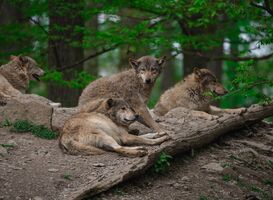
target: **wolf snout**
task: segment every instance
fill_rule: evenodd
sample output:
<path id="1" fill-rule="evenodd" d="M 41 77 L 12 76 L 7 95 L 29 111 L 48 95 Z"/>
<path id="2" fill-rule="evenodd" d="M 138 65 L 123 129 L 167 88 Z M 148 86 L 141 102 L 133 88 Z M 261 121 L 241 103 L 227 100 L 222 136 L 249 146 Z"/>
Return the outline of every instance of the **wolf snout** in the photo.
<path id="1" fill-rule="evenodd" d="M 133 117 L 135 117 L 135 120 L 137 120 L 141 117 L 137 114 Z"/>
<path id="2" fill-rule="evenodd" d="M 150 84 L 152 82 L 151 79 L 147 79 L 146 78 L 145 83 Z"/>

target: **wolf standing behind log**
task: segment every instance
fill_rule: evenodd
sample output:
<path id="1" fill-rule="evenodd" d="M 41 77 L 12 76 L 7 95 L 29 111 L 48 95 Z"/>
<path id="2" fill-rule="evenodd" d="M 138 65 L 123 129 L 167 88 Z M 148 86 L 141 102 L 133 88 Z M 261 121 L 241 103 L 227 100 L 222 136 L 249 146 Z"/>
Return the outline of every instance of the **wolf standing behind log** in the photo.
<path id="1" fill-rule="evenodd" d="M 140 117 L 138 121 L 149 127 L 153 129 L 160 134 L 165 134 L 158 124 L 154 121 L 148 110 L 146 105 L 151 94 L 154 84 L 156 80 L 159 76 L 162 70 L 163 65 L 165 62 L 165 57 L 159 59 L 149 56 L 145 56 L 138 59 L 138 60 L 133 59 L 129 59 L 130 65 L 134 68 L 108 77 L 101 78 L 89 84 L 83 91 L 80 97 L 79 101 L 79 105 L 82 105 L 92 100 L 103 98 L 121 98 L 125 100 L 136 112 Z"/>
<path id="2" fill-rule="evenodd" d="M 241 112 L 245 110 L 244 108 L 234 109 L 221 109 L 210 105 L 212 98 L 208 93 L 211 92 L 219 96 L 224 95 L 228 92 L 223 86 L 216 78 L 214 74 L 207 69 L 203 68 L 203 69 L 194 68 L 194 72 L 178 83 L 173 87 L 164 92 L 161 96 L 158 102 L 153 110 L 154 114 L 161 116 L 166 114 L 169 111 L 177 107 L 183 107 L 192 111 L 191 113 L 197 116 L 205 118 L 212 118 L 213 116 L 207 113 L 216 114 L 224 112 L 232 113 Z M 197 111 L 204 111 L 202 112 L 195 112 Z"/>
<path id="3" fill-rule="evenodd" d="M 31 80 L 39 80 L 39 77 L 43 75 L 44 71 L 38 67 L 36 61 L 31 58 L 27 56 L 23 56 L 19 55 L 20 56 L 11 56 L 11 61 L 8 63 L 0 67 L 0 101 L 7 98 L 17 96 L 23 93 L 25 93 L 28 88 L 30 79 Z"/>
<path id="4" fill-rule="evenodd" d="M 138 116 L 123 99 L 110 99 L 99 99 L 89 102 L 81 107 L 80 113 L 73 116 L 66 122 L 62 130 L 60 138 L 60 146 L 63 151 L 71 154 L 92 155 L 100 154 L 104 153 L 104 149 L 116 152 L 126 156 L 143 156 L 147 154 L 147 149 L 139 146 L 135 147 L 129 147 L 121 146 L 122 144 L 133 145 L 156 145 L 161 143 L 168 139 L 168 136 L 164 136 L 156 138 L 158 135 L 154 133 L 138 136 L 132 135 L 127 132 L 128 126 L 137 119 Z"/>

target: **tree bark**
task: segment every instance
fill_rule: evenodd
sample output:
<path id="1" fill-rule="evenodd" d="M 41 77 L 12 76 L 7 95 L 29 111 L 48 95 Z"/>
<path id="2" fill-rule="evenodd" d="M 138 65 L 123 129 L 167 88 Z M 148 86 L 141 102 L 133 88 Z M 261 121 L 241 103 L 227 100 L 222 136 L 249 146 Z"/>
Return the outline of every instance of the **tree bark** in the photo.
<path id="1" fill-rule="evenodd" d="M 6 25 L 21 26 L 27 23 L 28 23 L 28 21 L 24 16 L 24 14 L 21 9 L 18 9 L 18 7 L 23 6 L 23 2 L 20 2 L 19 5 L 17 3 L 16 8 L 12 3 L 7 0 L 4 0 L 0 1 L 0 26 L 2 25 Z M 19 54 L 22 49 L 27 47 L 32 46 L 31 39 L 32 38 L 26 37 L 22 38 L 19 39 L 21 40 L 8 40 L 0 41 L 1 48 L 0 59 L 5 57 L 6 60 L 10 55 L 12 55 Z M 5 29 L 0 28 L 2 29 L 0 31 L 1 35 L 6 35 L 10 32 L 5 32 Z"/>
<path id="2" fill-rule="evenodd" d="M 94 76 L 97 76 L 99 72 L 98 59 L 98 57 L 96 57 L 89 60 L 84 63 L 84 70 Z M 99 26 L 98 21 L 98 15 L 95 15 L 91 17 L 91 19 L 85 22 L 85 27 L 91 29 L 93 33 L 97 32 Z M 86 57 L 97 52 L 97 48 L 93 47 L 92 48 L 88 48 L 84 50 L 84 57 Z M 87 2 L 87 7 L 91 8 L 97 5 L 91 2 Z"/>
<path id="3" fill-rule="evenodd" d="M 81 14 L 83 3 L 82 1 L 70 0 L 66 1 L 62 0 L 49 0 L 48 4 L 49 6 L 49 18 L 50 22 L 49 29 L 49 43 L 48 62 L 49 68 L 53 70 L 57 70 L 67 65 L 72 64 L 79 60 L 83 59 L 84 53 L 82 47 L 82 42 L 83 36 L 81 32 L 75 32 L 75 26 L 84 26 L 83 19 Z M 66 106 L 73 106 L 77 104 L 78 98 L 81 92 L 81 89 L 73 89 L 66 86 L 56 85 L 58 84 L 49 83 L 48 92 L 48 98 L 56 102 L 60 102 Z M 82 63 L 72 70 L 68 70 L 63 73 L 63 79 L 70 80 L 74 78 L 76 73 L 81 71 L 83 68 Z"/>

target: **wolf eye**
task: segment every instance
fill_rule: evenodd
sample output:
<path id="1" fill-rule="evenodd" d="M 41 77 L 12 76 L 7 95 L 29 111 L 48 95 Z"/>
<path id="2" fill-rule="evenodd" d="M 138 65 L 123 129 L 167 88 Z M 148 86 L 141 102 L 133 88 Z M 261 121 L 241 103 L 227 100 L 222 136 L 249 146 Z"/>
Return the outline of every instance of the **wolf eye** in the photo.
<path id="1" fill-rule="evenodd" d="M 124 107 L 122 107 L 122 110 L 126 110 L 126 108 Z"/>

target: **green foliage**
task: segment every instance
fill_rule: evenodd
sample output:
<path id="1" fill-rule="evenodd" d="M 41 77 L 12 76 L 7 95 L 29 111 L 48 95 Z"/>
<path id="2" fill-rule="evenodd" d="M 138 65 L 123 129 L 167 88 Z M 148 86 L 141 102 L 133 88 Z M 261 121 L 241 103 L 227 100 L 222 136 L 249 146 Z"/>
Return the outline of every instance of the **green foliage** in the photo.
<path id="1" fill-rule="evenodd" d="M 232 180 L 232 178 L 230 174 L 225 174 L 222 176 L 222 180 L 225 182 L 228 182 Z"/>
<path id="2" fill-rule="evenodd" d="M 12 125 L 12 122 L 7 119 L 4 119 L 4 120 L 0 122 L 0 128 L 3 127 L 8 127 Z"/>
<path id="3" fill-rule="evenodd" d="M 154 170 L 155 172 L 160 174 L 166 172 L 166 171 L 170 166 L 170 161 L 172 160 L 172 156 L 169 155 L 163 152 L 162 152 L 159 157 L 154 166 Z"/>
<path id="4" fill-rule="evenodd" d="M 39 137 L 45 139 L 56 139 L 58 136 L 59 135 L 55 132 L 50 130 L 42 125 L 36 125 L 28 121 L 24 120 L 18 120 L 14 122 L 12 126 L 11 131 L 19 133 L 31 132 L 34 136 Z"/>
<path id="5" fill-rule="evenodd" d="M 79 73 L 76 74 L 75 78 L 69 81 L 67 81 L 63 79 L 63 75 L 61 72 L 57 71 L 48 71 L 44 77 L 43 76 L 42 80 L 47 81 L 49 81 L 59 85 L 65 86 L 76 89 L 81 89 L 85 88 L 88 84 L 96 79 L 96 77 L 92 76 L 89 74 L 83 71 Z"/>
<path id="6" fill-rule="evenodd" d="M 200 195 L 199 200 L 209 200 L 209 198 L 208 197 L 204 195 Z"/>
<path id="7" fill-rule="evenodd" d="M 12 144 L 0 144 L 2 147 L 7 148 L 13 148 L 15 146 Z"/>
<path id="8" fill-rule="evenodd" d="M 202 59 L 198 57 L 199 52 L 214 56 L 215 48 L 223 47 L 223 39 L 230 47 L 230 52 L 225 52 L 223 57 L 243 57 L 251 53 L 254 45 L 256 50 L 266 47 L 266 52 L 271 52 L 273 40 L 272 17 L 265 10 L 252 6 L 249 1 L 232 2 L 220 0 L 213 2 L 202 0 L 187 1 L 179 0 L 160 1 L 150 0 L 141 1 L 137 0 L 128 1 L 122 0 L 111 1 L 103 0 L 87 1 L 83 0 L 70 3 L 63 0 L 50 1 L 46 0 L 35 1 L 31 0 L 9 0 L 10 6 L 18 13 L 19 19 L 12 15 L 5 24 L 1 24 L 0 33 L 0 46 L 5 50 L 0 52 L 0 63 L 6 63 L 8 58 L 12 54 L 26 54 L 32 56 L 45 69 L 49 69 L 47 52 L 49 48 L 54 48 L 55 44 L 49 45 L 49 39 L 57 39 L 72 47 L 94 52 L 117 45 L 116 49 L 98 57 L 99 71 L 105 74 L 111 74 L 117 71 L 117 67 L 122 57 L 138 57 L 144 54 L 160 55 L 167 52 L 178 53 L 182 50 L 191 54 L 197 49 L 196 59 Z M 272 97 L 272 66 L 272 59 L 259 62 L 244 62 L 224 61 L 224 85 L 232 91 L 220 100 L 223 107 L 245 106 L 255 102 L 267 103 Z M 97 78 L 98 74 L 89 75 L 85 72 L 81 72 L 75 67 L 68 70 L 75 72 L 73 77 L 66 81 L 62 71 L 47 70 L 47 74 L 43 79 L 44 84 L 32 83 L 31 91 L 45 96 L 48 82 L 77 89 L 82 89 L 89 83 Z M 74 10 L 78 10 L 85 23 L 80 23 L 72 27 L 68 25 L 50 24 L 49 15 L 54 14 L 62 17 L 72 14 Z M 148 107 L 153 107 L 161 94 L 162 87 L 158 84 L 153 93 Z M 181 78 L 182 61 L 176 57 L 174 64 L 179 70 L 175 75 Z M 90 26 L 90 20 L 99 17 L 98 25 Z M 53 36 L 52 29 L 63 34 Z M 124 49 L 128 50 L 126 55 L 120 54 Z M 68 33 L 75 37 L 65 38 Z M 48 4 L 58 9 L 51 10 Z M 78 35 L 82 35 L 83 40 L 79 41 Z M 175 81 L 178 77 L 172 77 Z M 257 4 L 263 1 L 256 1 Z M 55 66 L 50 66 L 51 70 Z"/>
<path id="9" fill-rule="evenodd" d="M 225 103 L 229 103 L 227 102 L 230 101 L 231 97 L 236 97 L 241 100 L 241 103 L 239 103 L 239 106 L 245 105 L 249 105 L 256 102 L 257 103 L 266 104 L 270 102 L 271 102 L 271 98 L 270 93 L 266 94 L 266 88 L 269 88 L 273 86 L 273 82 L 271 78 L 258 73 L 254 65 L 254 61 L 247 61 L 249 62 L 240 63 L 235 70 L 236 75 L 231 83 L 231 88 L 229 93 L 223 97 L 222 98 L 224 107 L 228 107 L 230 106 L 225 106 Z"/>
<path id="10" fill-rule="evenodd" d="M 63 178 L 67 180 L 72 180 L 72 175 L 71 175 L 67 173 L 66 173 L 62 175 Z"/>

